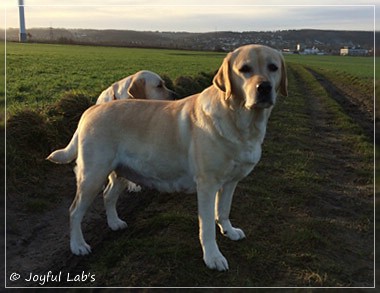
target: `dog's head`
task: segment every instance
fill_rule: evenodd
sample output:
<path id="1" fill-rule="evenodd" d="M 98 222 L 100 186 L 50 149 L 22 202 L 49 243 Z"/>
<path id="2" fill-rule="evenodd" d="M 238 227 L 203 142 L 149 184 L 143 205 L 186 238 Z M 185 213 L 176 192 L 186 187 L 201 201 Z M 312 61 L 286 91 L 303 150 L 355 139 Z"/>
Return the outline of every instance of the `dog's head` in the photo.
<path id="1" fill-rule="evenodd" d="M 258 45 L 247 45 L 239 48 L 227 55 L 213 80 L 213 84 L 220 90 L 224 92 L 225 99 L 230 102 L 231 106 L 241 106 L 248 109 L 269 108 L 275 104 L 276 98 L 278 92 L 287 97 L 287 77 L 284 59 L 281 53 L 269 47 Z"/>
<path id="2" fill-rule="evenodd" d="M 153 72 L 144 70 L 138 72 L 134 75 L 130 84 L 128 88 L 128 93 L 131 97 L 139 99 L 165 100 L 175 99 L 176 94 L 165 86 L 165 81 L 157 74 Z"/>

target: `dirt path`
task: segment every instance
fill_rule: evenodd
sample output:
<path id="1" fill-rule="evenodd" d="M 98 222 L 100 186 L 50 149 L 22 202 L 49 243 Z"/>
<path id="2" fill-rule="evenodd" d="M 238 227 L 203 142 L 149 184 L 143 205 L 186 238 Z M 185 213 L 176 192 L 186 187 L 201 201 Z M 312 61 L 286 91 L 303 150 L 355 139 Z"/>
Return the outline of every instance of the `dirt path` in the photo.
<path id="1" fill-rule="evenodd" d="M 360 126 L 368 137 L 368 138 L 373 139 L 374 133 L 374 129 L 373 102 L 371 103 L 373 98 L 363 95 L 359 92 L 355 92 L 351 90 L 345 89 L 341 89 L 336 86 L 322 75 L 311 69 L 307 68 L 308 71 L 310 72 L 329 94 L 329 95 L 337 101 L 347 115 Z"/>
<path id="2" fill-rule="evenodd" d="M 355 282 L 349 286 L 373 286 L 374 248 L 373 222 L 374 210 L 373 185 L 370 178 L 358 175 L 357 169 L 360 168 L 362 158 L 352 151 L 352 147 L 345 138 L 347 134 L 336 128 L 335 117 L 324 101 L 319 97 L 308 95 L 307 110 L 311 118 L 312 124 L 310 136 L 316 163 L 314 172 L 322 174 L 327 178 L 319 197 L 308 204 L 307 208 L 314 219 L 320 219 L 321 223 L 337 225 L 341 227 L 331 238 L 335 242 L 337 247 L 342 247 L 338 254 L 329 256 L 337 263 L 346 268 L 345 274 L 357 276 Z M 357 100 L 350 96 L 346 96 L 330 82 L 317 74 L 312 72 L 317 81 L 322 85 L 332 98 L 336 100 L 341 106 L 343 111 L 352 119 L 362 127 L 369 140 L 373 139 L 373 123 L 362 107 L 357 107 Z M 301 81 L 298 86 L 302 88 L 306 95 L 309 91 Z M 321 248 L 320 255 L 328 253 Z M 330 231 L 326 230 L 326 237 L 329 238 Z M 297 80 L 303 80 L 298 76 Z M 298 73 L 294 72 L 296 78 Z"/>

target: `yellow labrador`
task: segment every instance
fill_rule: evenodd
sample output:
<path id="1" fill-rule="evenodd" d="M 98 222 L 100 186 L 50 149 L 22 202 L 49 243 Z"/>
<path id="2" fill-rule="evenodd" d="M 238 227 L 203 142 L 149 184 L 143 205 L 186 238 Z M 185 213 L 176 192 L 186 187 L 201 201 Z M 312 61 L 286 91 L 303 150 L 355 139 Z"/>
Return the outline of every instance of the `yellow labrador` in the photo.
<path id="1" fill-rule="evenodd" d="M 134 98 L 135 99 L 169 100 L 174 100 L 177 96 L 177 94 L 166 87 L 162 78 L 157 74 L 151 71 L 145 70 L 141 70 L 136 73 L 114 83 L 100 94 L 97 100 L 96 104 L 101 104 L 109 101 Z M 111 173 L 109 177 L 109 182 L 104 191 L 105 198 L 107 193 L 120 193 L 127 188 L 131 191 L 137 192 L 141 190 L 141 187 L 130 181 L 122 178 L 117 179 L 115 174 Z M 117 230 L 126 227 L 126 222 L 115 221 L 111 215 L 108 219 L 108 225 L 113 230 Z"/>
<path id="2" fill-rule="evenodd" d="M 116 100 L 129 99 L 142 99 L 165 100 L 172 100 L 176 98 L 177 94 L 166 87 L 163 79 L 157 74 L 151 71 L 145 70 L 141 70 L 136 73 L 114 83 L 100 94 L 97 100 L 96 104 L 100 104 Z M 115 174 L 111 173 L 109 177 L 109 182 L 104 191 L 104 197 L 112 197 L 112 195 L 107 196 L 107 193 L 120 193 L 127 188 L 131 191 L 137 192 L 141 190 L 141 187 L 130 181 L 123 178 L 117 178 Z M 126 223 L 115 220 L 111 215 L 108 219 L 109 227 L 113 230 L 117 230 L 126 227 Z M 73 158 L 58 158 L 58 160 L 65 163 L 74 160 L 76 156 Z M 74 137 L 78 134 L 75 131 Z M 76 168 L 74 170 L 76 173 Z"/>
<path id="3" fill-rule="evenodd" d="M 177 96 L 173 91 L 169 90 L 165 85 L 165 83 L 159 75 L 153 72 L 145 70 L 143 70 L 136 73 L 114 83 L 108 88 L 101 93 L 97 100 L 96 104 L 100 104 L 114 100 L 134 98 L 139 99 L 168 100 L 173 99 Z"/>
<path id="4" fill-rule="evenodd" d="M 222 271 L 228 269 L 227 261 L 218 248 L 215 237 L 215 220 L 223 235 L 233 240 L 243 239 L 245 235 L 241 229 L 233 227 L 229 219 L 230 210 L 233 194 L 238 182 L 250 173 L 261 158 L 261 146 L 265 135 L 267 122 L 276 100 L 277 92 L 287 96 L 287 78 L 283 57 L 279 52 L 268 47 L 257 45 L 246 45 L 228 54 L 213 81 L 212 85 L 199 94 L 177 101 L 128 100 L 93 106 L 84 113 L 79 123 L 78 134 L 63 151 L 77 152 L 77 191 L 76 196 L 70 208 L 70 244 L 73 254 L 84 255 L 91 252 L 90 246 L 85 242 L 81 228 L 82 218 L 95 197 L 101 190 L 103 184 L 109 174 L 114 171 L 119 176 L 124 177 L 144 186 L 166 192 L 180 191 L 189 192 L 197 192 L 200 239 L 205 264 L 210 268 Z M 119 220 L 115 208 L 117 198 L 105 198 L 107 213 L 111 212 Z M 57 162 L 54 153 L 47 159 Z"/>

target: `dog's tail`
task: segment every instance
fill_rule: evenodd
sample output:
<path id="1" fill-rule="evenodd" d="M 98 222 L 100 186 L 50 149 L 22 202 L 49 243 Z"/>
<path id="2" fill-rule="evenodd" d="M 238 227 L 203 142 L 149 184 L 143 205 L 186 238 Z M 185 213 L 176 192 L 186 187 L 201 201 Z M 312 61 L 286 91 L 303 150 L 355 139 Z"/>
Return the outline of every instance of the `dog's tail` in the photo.
<path id="1" fill-rule="evenodd" d="M 77 129 L 74 134 L 70 142 L 66 147 L 67 148 L 57 150 L 50 154 L 46 159 L 58 164 L 65 164 L 69 163 L 75 159 L 77 158 L 78 150 L 78 129 Z"/>

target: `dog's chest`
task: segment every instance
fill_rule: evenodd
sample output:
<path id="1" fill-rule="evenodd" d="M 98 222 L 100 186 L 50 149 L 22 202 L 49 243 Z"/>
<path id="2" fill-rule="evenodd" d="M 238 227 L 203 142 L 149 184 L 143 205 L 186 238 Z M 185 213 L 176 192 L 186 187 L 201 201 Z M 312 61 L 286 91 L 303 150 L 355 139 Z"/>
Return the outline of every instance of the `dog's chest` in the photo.
<path id="1" fill-rule="evenodd" d="M 252 170 L 259 161 L 261 157 L 261 144 L 257 144 L 251 145 L 241 149 L 238 153 L 237 151 L 231 161 L 230 176 L 239 179 L 239 180 L 247 176 Z"/>
<path id="2" fill-rule="evenodd" d="M 256 165 L 260 159 L 261 157 L 261 145 L 257 144 L 253 146 L 250 146 L 242 150 L 237 157 L 237 162 L 244 164 L 251 164 Z"/>

